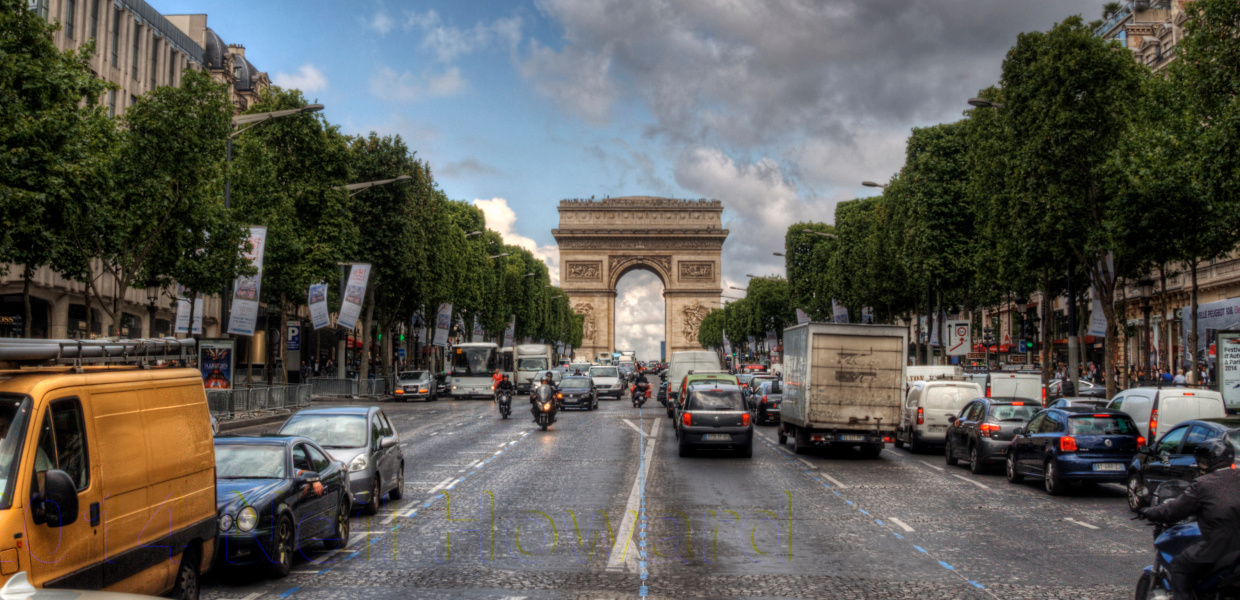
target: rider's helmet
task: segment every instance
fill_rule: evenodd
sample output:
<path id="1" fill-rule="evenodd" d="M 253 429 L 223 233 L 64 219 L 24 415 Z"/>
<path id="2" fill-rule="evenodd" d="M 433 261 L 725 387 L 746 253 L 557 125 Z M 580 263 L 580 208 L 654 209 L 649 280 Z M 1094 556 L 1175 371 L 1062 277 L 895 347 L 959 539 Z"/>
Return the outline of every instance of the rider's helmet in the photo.
<path id="1" fill-rule="evenodd" d="M 553 379 L 551 371 L 546 371 L 543 376 L 542 383 L 549 385 L 553 384 Z"/>
<path id="2" fill-rule="evenodd" d="M 1208 473 L 1233 466 L 1235 458 L 1235 453 L 1231 444 L 1218 437 L 1201 443 L 1194 452 L 1198 469 L 1203 473 Z"/>
<path id="3" fill-rule="evenodd" d="M 501 381 L 507 381 L 509 378 L 507 374 L 505 373 L 503 374 L 501 374 Z"/>

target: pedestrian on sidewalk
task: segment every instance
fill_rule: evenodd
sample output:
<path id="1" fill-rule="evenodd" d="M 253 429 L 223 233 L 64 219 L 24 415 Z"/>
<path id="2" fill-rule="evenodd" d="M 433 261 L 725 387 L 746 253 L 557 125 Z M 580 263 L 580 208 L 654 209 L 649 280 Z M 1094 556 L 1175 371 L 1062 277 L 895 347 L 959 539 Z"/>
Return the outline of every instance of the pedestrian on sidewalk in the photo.
<path id="1" fill-rule="evenodd" d="M 1182 368 L 1178 370 L 1178 373 L 1173 380 L 1173 384 L 1180 385 L 1185 384 L 1187 381 L 1185 375 L 1185 370 Z"/>

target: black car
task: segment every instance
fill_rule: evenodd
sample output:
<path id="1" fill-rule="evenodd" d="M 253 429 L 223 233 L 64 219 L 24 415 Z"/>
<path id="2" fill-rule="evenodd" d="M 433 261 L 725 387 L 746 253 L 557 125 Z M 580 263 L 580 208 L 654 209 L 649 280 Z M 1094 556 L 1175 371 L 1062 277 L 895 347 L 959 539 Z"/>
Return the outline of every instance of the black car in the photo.
<path id="1" fill-rule="evenodd" d="M 1023 427 L 1042 408 L 1037 402 L 1013 398 L 978 398 L 965 405 L 958 416 L 950 419 L 945 438 L 945 457 L 948 465 L 956 465 L 960 459 L 967 460 L 971 471 L 976 474 L 982 473 L 988 463 L 1004 461 L 1016 429 Z"/>
<path id="2" fill-rule="evenodd" d="M 1155 443 L 1141 448 L 1128 466 L 1126 483 L 1129 508 L 1134 512 L 1145 505 L 1145 490 L 1153 491 L 1161 482 L 1171 480 L 1191 481 L 1198 475 L 1194 451 L 1204 441 L 1221 437 L 1227 439 L 1240 455 L 1240 418 L 1229 417 L 1213 419 L 1191 420 L 1179 424 L 1167 432 Z"/>
<path id="3" fill-rule="evenodd" d="M 683 457 L 700 448 L 733 448 L 744 458 L 751 458 L 753 447 L 753 425 L 750 413 L 746 410 L 739 386 L 728 384 L 699 385 L 690 386 L 676 431 L 679 442 L 679 455 Z"/>
<path id="4" fill-rule="evenodd" d="M 1060 398 L 1050 403 L 1046 408 L 1075 408 L 1082 407 L 1092 409 L 1105 409 L 1110 402 L 1104 398 L 1084 397 L 1072 397 L 1070 398 Z"/>
<path id="5" fill-rule="evenodd" d="M 564 409 L 594 410 L 598 408 L 598 395 L 590 377 L 582 376 L 566 376 L 560 381 L 559 386 L 561 406 Z"/>
<path id="6" fill-rule="evenodd" d="M 349 539 L 351 498 L 344 463 L 330 459 L 328 453 L 310 439 L 299 436 L 274 437 L 215 437 L 216 495 L 219 534 L 216 559 L 220 565 L 264 565 L 277 578 L 289 574 L 296 553 L 302 548 L 320 541 L 329 548 L 345 548 Z"/>
<path id="7" fill-rule="evenodd" d="M 780 420 L 780 407 L 783 395 L 782 382 L 775 380 L 763 381 L 750 399 L 750 404 L 753 409 L 755 419 L 758 424 L 767 424 L 771 423 L 778 424 Z"/>
<path id="8" fill-rule="evenodd" d="M 1076 390 L 1072 397 L 1079 398 L 1093 398 L 1106 399 L 1106 390 L 1105 386 L 1101 386 L 1082 379 L 1077 381 Z M 1063 379 L 1056 379 L 1047 383 L 1046 388 L 1046 397 L 1048 401 L 1058 399 L 1063 397 Z"/>

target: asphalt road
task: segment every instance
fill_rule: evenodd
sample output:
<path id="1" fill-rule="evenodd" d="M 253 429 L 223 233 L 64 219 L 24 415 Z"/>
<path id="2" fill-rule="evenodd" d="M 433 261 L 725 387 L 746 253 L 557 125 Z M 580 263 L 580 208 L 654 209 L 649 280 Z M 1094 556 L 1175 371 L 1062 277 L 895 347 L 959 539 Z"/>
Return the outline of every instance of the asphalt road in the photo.
<path id="1" fill-rule="evenodd" d="M 548 432 L 538 430 L 520 399 L 510 420 L 501 420 L 490 402 L 441 400 L 433 403 L 382 403 L 400 434 L 406 465 L 406 498 L 384 506 L 378 517 L 355 519 L 353 540 L 345 551 L 308 550 L 287 578 L 276 581 L 246 570 L 217 570 L 205 580 L 204 599 L 480 598 L 686 598 L 891 598 L 1130 599 L 1137 576 L 1151 556 L 1149 530 L 1130 519 L 1120 486 L 1100 486 L 1055 499 L 1044 494 L 1037 482 L 1009 485 L 998 470 L 980 477 L 944 464 L 942 455 L 916 455 L 889 447 L 875 460 L 847 452 L 797 456 L 777 445 L 774 427 L 760 427 L 753 458 L 744 460 L 721 451 L 680 459 L 668 417 L 655 401 L 640 411 L 626 402 L 603 402 L 599 411 L 563 413 Z"/>

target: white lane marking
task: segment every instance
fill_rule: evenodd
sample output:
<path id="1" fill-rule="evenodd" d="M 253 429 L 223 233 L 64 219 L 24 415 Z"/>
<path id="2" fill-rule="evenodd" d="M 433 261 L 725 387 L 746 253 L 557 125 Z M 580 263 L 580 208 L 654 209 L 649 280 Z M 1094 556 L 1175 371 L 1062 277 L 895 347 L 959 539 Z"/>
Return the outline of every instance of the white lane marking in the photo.
<path id="1" fill-rule="evenodd" d="M 901 528 L 906 532 L 912 532 L 915 530 L 909 526 L 898 518 L 888 517 L 888 521 L 894 523 Z"/>
<path id="2" fill-rule="evenodd" d="M 502 454 L 504 452 L 501 450 L 500 451 L 496 451 L 494 454 L 493 452 L 493 456 L 498 456 Z"/>
<path id="3" fill-rule="evenodd" d="M 238 600 L 255 600 L 263 595 L 263 592 L 256 592 L 250 594 Z M 295 573 L 310 573 L 317 574 L 322 570 L 314 570 L 312 571 L 292 571 Z"/>
<path id="4" fill-rule="evenodd" d="M 631 421 L 628 419 L 622 419 L 623 422 L 643 436 L 647 436 L 650 434 L 646 434 L 644 430 L 643 430 Z"/>
<path id="5" fill-rule="evenodd" d="M 439 483 L 428 491 L 428 494 L 433 494 L 438 491 L 442 489 L 450 483 L 451 483 L 454 478 L 450 477 Z"/>
<path id="6" fill-rule="evenodd" d="M 1095 530 L 1101 529 L 1097 526 L 1070 518 L 1065 518 L 1062 520 L 1084 527 Z"/>
<path id="7" fill-rule="evenodd" d="M 797 460 L 812 469 L 818 469 L 818 467 L 807 460 L 803 458 L 799 457 L 793 457 Z M 837 485 L 840 485 L 840 487 L 845 487 L 841 485 L 837 483 Z"/>
<path id="8" fill-rule="evenodd" d="M 461 482 L 463 478 L 458 478 L 443 489 L 448 490 L 452 490 L 455 486 Z"/>
<path id="9" fill-rule="evenodd" d="M 655 446 L 658 440 L 657 434 L 662 420 L 657 419 L 652 428 L 652 434 L 649 440 L 638 439 L 646 445 L 642 472 L 636 473 L 626 507 L 623 520 L 616 536 L 609 557 L 607 571 L 637 573 L 637 558 L 639 551 L 634 535 L 636 521 L 641 500 L 641 484 L 648 476 L 653 458 Z"/>
<path id="10" fill-rule="evenodd" d="M 943 468 L 932 465 L 929 463 L 925 461 L 917 461 L 924 465 L 937 471 L 943 472 L 944 470 Z"/>
<path id="11" fill-rule="evenodd" d="M 842 489 L 846 489 L 849 487 L 842 483 L 824 472 L 825 473 L 821 473 L 822 477 L 826 478 L 833 483 L 838 487 Z"/>
<path id="12" fill-rule="evenodd" d="M 480 460 L 475 460 L 475 461 L 463 468 L 458 471 L 459 472 L 464 472 L 472 468 L 477 465 L 482 461 Z"/>
<path id="13" fill-rule="evenodd" d="M 981 483 L 966 477 L 956 474 L 952 474 L 952 476 L 961 480 L 972 484 L 984 489 L 990 490 L 990 487 Z"/>
<path id="14" fill-rule="evenodd" d="M 498 445 L 499 448 L 503 448 L 504 446 L 508 445 L 508 442 L 505 442 Z"/>
<path id="15" fill-rule="evenodd" d="M 438 434 L 438 432 L 432 432 L 428 435 L 433 436 Z"/>

